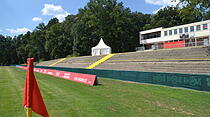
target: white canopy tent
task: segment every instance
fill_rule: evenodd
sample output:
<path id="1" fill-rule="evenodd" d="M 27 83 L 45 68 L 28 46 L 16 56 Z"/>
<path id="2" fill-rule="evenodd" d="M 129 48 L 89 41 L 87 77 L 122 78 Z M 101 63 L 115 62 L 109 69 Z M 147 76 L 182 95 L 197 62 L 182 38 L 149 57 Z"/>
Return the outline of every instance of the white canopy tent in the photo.
<path id="1" fill-rule="evenodd" d="M 111 54 L 111 48 L 105 44 L 102 38 L 101 39 L 97 46 L 93 47 L 92 48 L 92 56 L 103 55 Z"/>

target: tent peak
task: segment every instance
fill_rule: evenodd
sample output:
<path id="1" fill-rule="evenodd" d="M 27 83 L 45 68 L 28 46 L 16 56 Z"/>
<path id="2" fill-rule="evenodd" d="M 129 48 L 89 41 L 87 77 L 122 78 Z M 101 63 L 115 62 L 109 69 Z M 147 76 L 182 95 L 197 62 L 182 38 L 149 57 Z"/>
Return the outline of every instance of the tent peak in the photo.
<path id="1" fill-rule="evenodd" d="M 92 47 L 92 56 L 101 55 L 106 55 L 111 53 L 111 48 L 105 44 L 102 38 L 101 38 L 98 44 L 94 47 Z"/>
<path id="2" fill-rule="evenodd" d="M 102 38 L 101 38 L 97 46 L 93 47 L 94 48 L 111 48 L 105 44 Z"/>
<path id="3" fill-rule="evenodd" d="M 103 40 L 102 37 L 99 42 L 100 43 L 101 43 L 105 45 L 106 45 Z"/>

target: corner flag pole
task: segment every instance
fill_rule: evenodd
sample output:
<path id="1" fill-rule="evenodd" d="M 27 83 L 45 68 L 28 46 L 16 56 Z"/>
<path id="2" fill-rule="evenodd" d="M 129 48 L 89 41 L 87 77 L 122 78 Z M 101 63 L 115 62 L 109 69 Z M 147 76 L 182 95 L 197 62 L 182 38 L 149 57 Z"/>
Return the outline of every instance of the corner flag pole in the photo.
<path id="1" fill-rule="evenodd" d="M 26 117 L 32 117 L 32 109 L 30 107 L 26 107 Z"/>
<path id="2" fill-rule="evenodd" d="M 28 64 L 26 74 L 26 80 L 24 90 L 23 105 L 26 109 L 26 117 L 32 117 L 32 110 L 38 114 L 44 117 L 49 117 L 46 107 L 43 100 L 37 83 L 35 78 L 34 71 L 34 65 L 33 67 L 34 58 L 28 58 L 27 61 Z"/>

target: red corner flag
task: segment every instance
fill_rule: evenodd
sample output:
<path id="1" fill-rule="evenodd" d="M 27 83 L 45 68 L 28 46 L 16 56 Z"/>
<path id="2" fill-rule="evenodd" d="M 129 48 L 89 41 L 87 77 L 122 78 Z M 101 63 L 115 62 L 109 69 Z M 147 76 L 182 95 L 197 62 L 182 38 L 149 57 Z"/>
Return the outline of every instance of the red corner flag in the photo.
<path id="1" fill-rule="evenodd" d="M 43 116 L 44 117 L 49 117 L 48 113 L 43 100 L 41 94 L 39 90 L 38 85 L 35 78 L 33 68 L 34 68 L 33 63 L 34 59 L 32 58 L 28 58 L 27 61 L 28 64 L 26 74 L 26 79 L 24 91 L 23 106 L 27 108 L 30 108 L 35 112 Z"/>

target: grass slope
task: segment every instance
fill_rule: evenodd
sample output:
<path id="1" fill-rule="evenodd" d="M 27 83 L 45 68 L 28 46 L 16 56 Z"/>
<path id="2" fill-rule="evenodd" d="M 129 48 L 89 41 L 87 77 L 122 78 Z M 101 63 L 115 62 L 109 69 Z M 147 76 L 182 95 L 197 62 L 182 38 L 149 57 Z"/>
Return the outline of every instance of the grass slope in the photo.
<path id="1" fill-rule="evenodd" d="M 47 107 L 50 117 L 189 117 L 193 116 L 198 117 L 210 117 L 210 94 L 205 92 L 197 92 L 199 91 L 181 89 L 158 86 L 124 82 L 115 80 L 99 78 L 100 85 L 94 87 L 50 76 L 37 73 L 35 75 Z M 24 110 L 22 106 L 22 100 L 23 90 L 25 78 L 25 71 L 21 69 L 13 67 L 0 67 L 0 117 L 24 117 Z M 38 117 L 38 115 L 34 114 L 33 117 Z"/>

